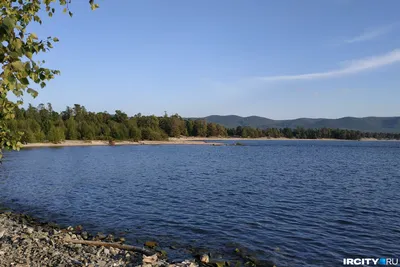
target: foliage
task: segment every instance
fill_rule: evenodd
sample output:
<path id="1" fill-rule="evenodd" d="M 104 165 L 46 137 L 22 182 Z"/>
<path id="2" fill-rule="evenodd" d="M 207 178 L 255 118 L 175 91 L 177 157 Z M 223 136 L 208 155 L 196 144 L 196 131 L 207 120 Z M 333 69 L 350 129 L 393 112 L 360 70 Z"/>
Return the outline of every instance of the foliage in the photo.
<path id="1" fill-rule="evenodd" d="M 64 140 L 65 140 L 65 135 L 64 130 L 60 127 L 51 126 L 51 127 L 48 134 L 48 141 L 52 142 L 53 143 L 58 143 Z"/>
<path id="2" fill-rule="evenodd" d="M 40 105 L 36 108 L 30 105 L 26 108 L 16 108 L 16 119 L 7 121 L 7 127 L 14 132 L 25 132 L 22 141 L 27 143 L 48 141 L 53 142 L 59 142 L 63 140 L 131 140 L 135 141 L 144 140 L 165 140 L 169 137 L 191 136 L 202 137 L 228 137 L 226 136 L 249 138 L 282 138 L 310 139 L 327 138 L 349 140 L 358 140 L 362 138 L 393 139 L 400 139 L 400 133 L 373 133 L 349 130 L 324 128 L 316 129 L 307 129 L 300 127 L 294 128 L 274 128 L 262 129 L 240 126 L 236 128 L 228 129 L 220 125 L 202 120 L 190 120 L 184 119 L 177 114 L 171 116 L 165 115 L 161 117 L 153 116 L 144 116 L 140 114 L 131 117 L 118 109 L 113 115 L 106 112 L 90 112 L 83 106 L 76 104 L 72 107 L 67 107 L 64 111 L 59 113 L 52 110 L 51 104 Z"/>
<path id="3" fill-rule="evenodd" d="M 53 48 L 53 43 L 58 42 L 58 38 L 48 37 L 45 39 L 41 39 L 34 33 L 27 30 L 32 23 L 37 23 L 42 24 L 42 19 L 39 15 L 44 7 L 48 16 L 51 18 L 56 11 L 53 2 L 57 2 L 64 7 L 64 12 L 68 12 L 71 17 L 72 15 L 68 8 L 69 0 L 0 0 L 0 63 L 2 67 L 2 71 L 0 74 L 0 159 L 2 156 L 2 149 L 9 149 L 18 150 L 21 145 L 20 141 L 23 135 L 21 131 L 16 131 L 8 127 L 10 121 L 14 120 L 17 114 L 16 109 L 23 104 L 22 97 L 25 92 L 35 97 L 39 94 L 34 88 L 39 86 L 44 89 L 47 82 L 60 73 L 58 70 L 54 70 L 44 67 L 44 61 L 36 61 L 37 56 L 48 51 Z M 27 131 L 27 136 L 23 141 L 32 140 L 36 140 L 39 136 L 34 137 L 31 132 Z M 50 130 L 50 125 L 40 125 L 47 135 Z M 99 7 L 91 0 L 88 2 L 93 10 Z M 17 101 L 10 100 L 10 94 L 16 95 Z M 40 114 L 42 115 L 53 115 L 51 114 Z"/>

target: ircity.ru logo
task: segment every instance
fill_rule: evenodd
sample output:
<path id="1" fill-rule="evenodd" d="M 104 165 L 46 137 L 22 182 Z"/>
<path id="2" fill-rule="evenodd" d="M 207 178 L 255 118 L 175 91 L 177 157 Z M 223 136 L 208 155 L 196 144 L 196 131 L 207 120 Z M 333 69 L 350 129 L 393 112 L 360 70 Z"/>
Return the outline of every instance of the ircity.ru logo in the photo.
<path id="1" fill-rule="evenodd" d="M 343 261 L 343 265 L 364 265 L 362 266 L 371 265 L 382 265 L 395 266 L 399 265 L 399 259 L 397 258 L 344 258 Z"/>

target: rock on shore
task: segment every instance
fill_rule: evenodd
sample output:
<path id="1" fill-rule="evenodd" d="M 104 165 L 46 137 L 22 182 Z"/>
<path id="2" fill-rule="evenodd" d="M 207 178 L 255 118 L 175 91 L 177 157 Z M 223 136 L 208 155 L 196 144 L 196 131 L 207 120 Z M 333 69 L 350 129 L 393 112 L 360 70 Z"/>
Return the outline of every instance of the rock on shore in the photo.
<path id="1" fill-rule="evenodd" d="M 88 239 L 88 234 L 78 229 L 70 227 L 66 229 L 60 229 L 52 225 L 37 223 L 28 216 L 6 212 L 0 214 L 0 266 L 30 267 L 37 266 L 91 266 L 95 267 L 112 266 L 131 266 L 154 267 L 168 266 L 169 267 L 198 267 L 196 263 L 190 261 L 174 264 L 170 264 L 164 259 L 160 259 L 159 255 L 155 254 L 150 256 L 145 256 L 134 252 L 112 247 L 100 247 L 71 243 L 66 240 L 83 240 Z"/>

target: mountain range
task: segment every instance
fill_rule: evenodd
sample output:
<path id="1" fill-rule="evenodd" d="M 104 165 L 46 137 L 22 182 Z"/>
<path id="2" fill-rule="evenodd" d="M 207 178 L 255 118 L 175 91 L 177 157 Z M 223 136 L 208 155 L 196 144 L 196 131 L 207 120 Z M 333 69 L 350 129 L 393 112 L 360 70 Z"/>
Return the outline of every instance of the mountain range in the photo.
<path id="1" fill-rule="evenodd" d="M 233 115 L 221 116 L 217 115 L 214 115 L 203 118 L 208 122 L 218 123 L 228 128 L 235 128 L 238 126 L 246 126 L 263 129 L 268 128 L 286 128 L 284 127 L 293 128 L 299 127 L 310 128 L 337 128 L 342 129 L 357 130 L 365 132 L 380 132 L 395 133 L 400 132 L 400 117 L 365 117 L 361 118 L 351 117 L 345 117 L 336 119 L 312 118 L 301 118 L 289 120 L 275 120 L 257 116 L 244 117 Z"/>

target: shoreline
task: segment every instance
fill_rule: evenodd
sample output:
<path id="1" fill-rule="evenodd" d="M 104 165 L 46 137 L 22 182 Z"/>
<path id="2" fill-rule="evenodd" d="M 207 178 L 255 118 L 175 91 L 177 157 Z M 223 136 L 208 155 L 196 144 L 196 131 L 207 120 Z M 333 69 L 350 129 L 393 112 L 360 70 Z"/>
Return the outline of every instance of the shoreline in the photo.
<path id="1" fill-rule="evenodd" d="M 166 256 L 156 242 L 147 242 L 141 247 L 135 247 L 124 244 L 124 238 L 118 238 L 111 235 L 107 235 L 100 233 L 94 236 L 84 230 L 81 226 L 62 228 L 58 225 L 53 223 L 42 222 L 28 215 L 18 213 L 8 210 L 0 210 L 0 266 L 17 266 L 21 267 L 38 266 L 97 266 L 101 267 L 110 266 L 155 267 L 165 266 L 174 267 L 199 267 L 198 263 L 193 259 L 176 263 L 172 263 L 168 261 Z"/>
<path id="2" fill-rule="evenodd" d="M 236 259 L 227 259 L 220 256 L 215 256 L 203 249 L 193 250 L 184 258 L 169 259 L 164 247 L 155 241 L 143 241 L 142 245 L 133 246 L 126 242 L 125 238 L 107 233 L 98 233 L 88 232 L 81 225 L 65 227 L 47 220 L 44 221 L 27 214 L 18 212 L 0 205 L 0 266 L 28 267 L 33 266 L 79 266 L 102 267 L 114 266 L 143 267 L 203 267 L 236 266 L 255 266 L 276 267 L 272 261 L 260 261 L 253 256 L 241 251 L 234 251 L 237 255 Z"/>
<path id="3" fill-rule="evenodd" d="M 169 140 L 167 141 L 140 141 L 136 142 L 130 141 L 116 141 L 114 146 L 133 145 L 202 145 L 217 146 L 221 146 L 225 144 L 213 142 L 206 142 L 201 140 L 195 141 L 197 140 Z M 64 147 L 85 146 L 110 146 L 109 141 L 97 140 L 90 141 L 76 140 L 67 140 L 60 143 L 32 143 L 24 144 L 22 148 L 28 148 L 51 147 Z"/>
<path id="4" fill-rule="evenodd" d="M 363 138 L 359 140 L 330 139 L 311 139 L 279 138 L 268 138 L 264 137 L 260 138 L 249 138 L 227 137 L 185 137 L 181 138 L 169 138 L 169 140 L 163 141 L 147 141 L 147 140 L 135 142 L 131 141 L 116 141 L 114 146 L 129 145 L 197 145 L 220 146 L 224 146 L 225 144 L 217 142 L 211 142 L 214 141 L 351 141 L 374 142 L 400 142 L 400 140 L 381 140 L 373 138 Z M 66 140 L 60 143 L 32 143 L 24 144 L 23 148 L 57 147 L 91 146 L 109 146 L 109 142 L 101 140 L 86 141 L 82 140 Z"/>

